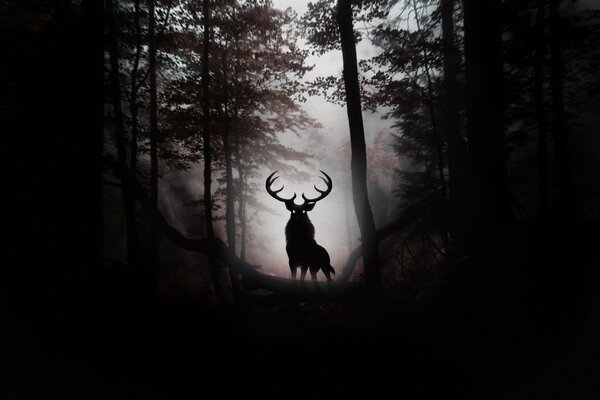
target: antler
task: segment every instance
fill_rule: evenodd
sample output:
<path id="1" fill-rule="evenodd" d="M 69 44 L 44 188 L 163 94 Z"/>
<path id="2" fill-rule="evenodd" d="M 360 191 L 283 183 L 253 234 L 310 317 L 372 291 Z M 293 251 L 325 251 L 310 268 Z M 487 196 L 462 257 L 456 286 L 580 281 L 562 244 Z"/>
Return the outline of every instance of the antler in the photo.
<path id="1" fill-rule="evenodd" d="M 331 179 L 324 171 L 320 170 L 320 172 L 327 178 L 321 177 L 320 177 L 326 184 L 327 185 L 327 189 L 323 190 L 318 189 L 316 185 L 314 185 L 314 187 L 320 194 L 319 196 L 313 199 L 309 198 L 306 197 L 303 192 L 302 196 L 305 202 L 306 203 L 311 202 L 316 202 L 323 199 L 324 198 L 331 192 L 332 188 L 332 181 Z"/>
<path id="2" fill-rule="evenodd" d="M 277 194 L 280 192 L 284 189 L 284 185 L 281 189 L 275 190 L 271 189 L 272 184 L 276 181 L 275 180 L 279 178 L 278 176 L 272 177 L 279 171 L 274 171 L 266 180 L 266 189 L 269 194 L 274 198 L 282 202 L 286 202 L 293 201 L 296 197 L 296 193 L 294 193 L 293 197 L 289 199 L 282 198 Z"/>

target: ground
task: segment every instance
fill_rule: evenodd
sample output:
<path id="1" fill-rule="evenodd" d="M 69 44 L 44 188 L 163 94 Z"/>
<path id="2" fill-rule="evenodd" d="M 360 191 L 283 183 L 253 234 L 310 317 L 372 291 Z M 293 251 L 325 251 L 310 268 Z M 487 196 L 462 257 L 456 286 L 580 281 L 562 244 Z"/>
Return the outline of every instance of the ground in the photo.
<path id="1" fill-rule="evenodd" d="M 438 290 L 424 297 L 405 299 L 397 296 L 376 301 L 304 302 L 262 293 L 242 307 L 161 301 L 152 306 L 115 299 L 89 305 L 82 300 L 58 306 L 50 301 L 9 315 L 3 347 L 2 397 L 7 399 L 44 398 L 56 394 L 64 398 L 251 398 L 296 399 L 311 397 L 343 398 L 347 396 L 429 398 L 436 396 L 484 399 L 595 399 L 600 393 L 600 292 L 596 260 L 587 258 L 594 255 L 593 238 L 586 235 L 555 236 L 565 250 L 584 240 L 586 252 L 518 253 L 521 262 L 506 268 L 506 275 L 520 273 L 520 279 L 507 279 L 485 288 L 484 279 L 474 271 L 458 283 L 440 285 Z M 546 237 L 538 244 L 545 248 L 560 248 Z M 479 263 L 465 269 L 485 272 Z M 536 241 L 528 240 L 526 245 L 535 249 Z"/>

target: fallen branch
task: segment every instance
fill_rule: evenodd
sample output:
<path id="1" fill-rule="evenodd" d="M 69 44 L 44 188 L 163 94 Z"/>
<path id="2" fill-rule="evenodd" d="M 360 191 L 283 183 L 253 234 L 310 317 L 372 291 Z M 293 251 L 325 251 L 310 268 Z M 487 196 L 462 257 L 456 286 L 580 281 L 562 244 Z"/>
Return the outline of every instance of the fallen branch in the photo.
<path id="1" fill-rule="evenodd" d="M 424 200 L 408 207 L 402 212 L 399 218 L 377 230 L 376 235 L 376 239 L 377 243 L 381 242 L 393 234 L 398 232 L 417 221 L 417 220 L 423 216 L 428 206 L 428 202 Z M 356 264 L 362 255 L 362 245 L 356 248 L 349 256 L 337 279 L 337 282 L 346 282 L 354 271 Z"/>

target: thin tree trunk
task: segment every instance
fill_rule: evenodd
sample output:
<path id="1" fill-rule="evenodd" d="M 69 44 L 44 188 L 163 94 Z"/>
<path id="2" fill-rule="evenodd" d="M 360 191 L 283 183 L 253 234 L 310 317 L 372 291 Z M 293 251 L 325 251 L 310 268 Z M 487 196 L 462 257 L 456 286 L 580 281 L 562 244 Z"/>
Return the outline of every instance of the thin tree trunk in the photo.
<path id="1" fill-rule="evenodd" d="M 347 246 L 349 250 L 353 248 L 355 245 L 355 240 L 353 236 L 353 232 L 351 224 L 351 220 L 352 216 L 350 209 L 349 202 L 348 198 L 344 198 L 344 211 L 346 232 Z"/>
<path id="2" fill-rule="evenodd" d="M 445 138 L 448 148 L 447 154 L 448 162 L 449 209 L 448 216 L 449 229 L 453 240 L 453 248 L 448 250 L 451 259 L 453 251 L 461 251 L 464 236 L 467 207 L 465 203 L 467 191 L 466 186 L 466 146 L 461 134 L 458 101 L 460 97 L 457 78 L 460 67 L 460 61 L 458 51 L 455 45 L 454 14 L 454 8 L 455 0 L 441 0 L 441 7 L 443 56 L 443 101 Z"/>
<path id="3" fill-rule="evenodd" d="M 137 164 L 139 123 L 138 120 L 138 93 L 139 87 L 138 82 L 139 62 L 141 57 L 142 43 L 140 24 L 140 0 L 135 0 L 134 5 L 134 19 L 136 31 L 136 52 L 130 76 L 131 88 L 129 103 L 130 108 L 131 122 L 130 155 L 129 180 L 130 189 L 132 193 L 131 199 L 129 199 L 127 207 L 132 219 L 132 225 L 128 232 L 127 244 L 128 248 L 128 264 L 133 271 L 137 270 L 137 266 L 139 251 L 137 229 L 136 206 Z"/>
<path id="4" fill-rule="evenodd" d="M 158 147 L 159 135 L 158 126 L 156 60 L 157 51 L 156 44 L 156 27 L 155 0 L 149 0 L 149 79 L 150 101 L 150 156 L 151 160 L 150 177 L 150 198 L 154 209 L 159 210 L 158 197 Z M 156 273 L 158 261 L 158 251 L 159 237 L 156 219 L 156 215 L 151 215 L 150 250 L 150 258 L 147 269 L 145 279 L 149 296 L 154 296 L 156 293 Z"/>
<path id="5" fill-rule="evenodd" d="M 240 259 L 244 261 L 246 260 L 247 241 L 248 233 L 248 224 L 246 212 L 247 199 L 248 193 L 248 188 L 247 179 L 248 178 L 244 177 L 243 185 L 241 189 L 240 200 L 240 215 L 239 213 L 241 229 L 240 242 Z"/>
<path id="6" fill-rule="evenodd" d="M 222 65 L 223 77 L 224 105 L 224 115 L 223 144 L 224 149 L 226 173 L 226 228 L 228 243 L 228 251 L 232 259 L 235 255 L 236 243 L 236 228 L 235 219 L 234 196 L 232 164 L 232 152 L 230 142 L 230 129 L 229 106 L 228 86 L 227 63 L 227 49 L 225 49 Z M 241 292 L 241 288 L 238 274 L 231 268 L 229 268 L 230 278 L 235 299 L 239 298 Z"/>
<path id="7" fill-rule="evenodd" d="M 550 3 L 550 58 L 552 105 L 553 123 L 552 130 L 555 186 L 554 191 L 558 209 L 558 220 L 563 223 L 568 221 L 569 216 L 570 166 L 568 156 L 569 152 L 568 131 L 565 112 L 564 101 L 564 62 L 560 46 L 561 34 L 561 23 L 559 7 L 560 0 L 552 0 Z"/>
<path id="8" fill-rule="evenodd" d="M 111 91 L 115 123 L 115 132 L 117 152 L 117 156 L 122 185 L 122 189 L 126 223 L 127 252 L 126 259 L 129 267 L 133 267 L 132 261 L 131 244 L 130 246 L 131 235 L 135 233 L 135 220 L 130 207 L 131 202 L 135 202 L 128 177 L 127 154 L 123 111 L 121 101 L 120 73 L 118 55 L 118 47 L 115 23 L 115 14 L 114 5 L 112 0 L 106 0 L 109 48 L 111 85 Z"/>
<path id="9" fill-rule="evenodd" d="M 209 60 L 210 31 L 209 8 L 209 0 L 203 0 L 204 37 L 204 44 L 202 62 L 202 91 L 203 125 L 203 145 L 204 167 L 204 200 L 205 220 L 206 236 L 209 241 L 214 241 L 214 231 L 213 224 L 211 187 L 212 179 L 212 159 L 210 137 L 210 118 L 209 81 L 210 77 Z M 221 302 L 225 300 L 224 293 L 220 282 L 215 255 L 211 251 L 208 255 L 209 267 L 216 295 Z"/>
<path id="10" fill-rule="evenodd" d="M 238 131 L 235 137 L 236 139 L 236 144 L 235 148 L 237 163 L 239 180 L 238 197 L 238 217 L 240 221 L 240 259 L 245 261 L 246 257 L 247 235 L 246 203 L 247 195 L 247 179 L 245 174 L 242 154 L 242 147 L 241 138 Z"/>
<path id="11" fill-rule="evenodd" d="M 546 45 L 544 32 L 545 20 L 545 6 L 546 2 L 543 0 L 538 0 L 537 4 L 536 23 L 536 48 L 534 70 L 534 91 L 536 118 L 538 125 L 537 150 L 537 164 L 538 186 L 539 197 L 540 219 L 544 222 L 548 221 L 549 215 L 549 199 L 548 176 L 548 151 L 547 147 L 548 137 L 547 121 L 544 106 L 544 72 L 545 50 Z"/>
<path id="12" fill-rule="evenodd" d="M 371 208 L 369 203 L 367 187 L 367 165 L 365 136 L 362 115 L 357 63 L 356 46 L 352 18 L 351 0 L 338 0 L 338 18 L 343 59 L 343 74 L 346 97 L 346 102 L 350 133 L 352 154 L 351 166 L 353 190 L 353 196 L 355 211 L 358 221 L 363 245 L 364 265 L 367 284 L 373 292 L 379 292 L 381 288 L 381 280 L 378 245 L 376 239 L 376 229 Z"/>
<path id="13" fill-rule="evenodd" d="M 137 228 L 136 205 L 136 195 L 135 191 L 137 178 L 137 165 L 138 143 L 138 110 L 137 99 L 131 98 L 130 109 L 132 122 L 131 133 L 129 179 L 130 189 L 132 193 L 131 199 L 129 199 L 127 209 L 131 216 L 132 224 L 128 232 L 128 237 L 127 241 L 128 249 L 128 263 L 133 269 L 137 269 L 137 264 L 139 252 Z"/>
<path id="14" fill-rule="evenodd" d="M 88 44 L 82 51 L 81 58 L 83 65 L 82 71 L 92 71 L 92 74 L 85 74 L 80 91 L 89 101 L 83 102 L 80 119 L 83 123 L 82 133 L 85 132 L 86 144 L 83 157 L 87 165 L 85 176 L 87 178 L 82 182 L 86 201 L 83 216 L 83 227 L 82 231 L 87 245 L 85 250 L 84 269 L 81 277 L 87 281 L 87 295 L 93 295 L 91 288 L 95 271 L 99 271 L 103 264 L 103 246 L 104 236 L 102 166 L 103 144 L 102 114 L 103 106 L 103 73 L 102 68 L 104 55 L 103 46 L 101 45 L 102 35 L 97 34 L 103 31 L 102 21 L 96 17 L 102 13 L 102 4 L 89 0 L 83 0 L 81 5 L 82 37 L 82 43 Z M 99 43 L 95 43 L 96 37 L 100 37 Z"/>

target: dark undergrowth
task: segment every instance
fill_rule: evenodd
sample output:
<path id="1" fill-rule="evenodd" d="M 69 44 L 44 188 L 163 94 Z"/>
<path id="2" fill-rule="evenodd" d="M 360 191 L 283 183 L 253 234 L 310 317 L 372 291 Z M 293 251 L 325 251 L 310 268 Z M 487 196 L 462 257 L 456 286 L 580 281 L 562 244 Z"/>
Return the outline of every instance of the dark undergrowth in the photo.
<path id="1" fill-rule="evenodd" d="M 341 303 L 300 302 L 262 293 L 247 298 L 243 306 L 216 306 L 162 302 L 153 306 L 137 304 L 116 288 L 108 288 L 91 308 L 85 301 L 63 303 L 49 302 L 15 314 L 2 348 L 7 367 L 3 373 L 3 399 L 43 398 L 56 394 L 64 398 L 246 398 L 283 399 L 288 398 L 365 396 L 369 398 L 455 396 L 484 399 L 596 398 L 599 392 L 599 321 L 598 258 L 594 246 L 594 229 L 543 229 L 523 226 L 512 240 L 503 272 L 491 276 L 477 260 L 463 260 L 452 280 L 446 279 L 436 291 L 420 297 L 391 296 L 375 302 L 360 300 Z"/>

